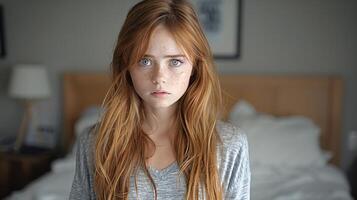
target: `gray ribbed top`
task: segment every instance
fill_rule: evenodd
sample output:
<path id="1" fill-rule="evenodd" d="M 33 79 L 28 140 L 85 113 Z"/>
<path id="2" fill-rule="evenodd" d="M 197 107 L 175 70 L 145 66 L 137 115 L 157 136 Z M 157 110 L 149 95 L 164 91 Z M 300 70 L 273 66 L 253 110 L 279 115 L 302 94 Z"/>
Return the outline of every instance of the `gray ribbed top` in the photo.
<path id="1" fill-rule="evenodd" d="M 250 199 L 250 186 L 251 176 L 249 164 L 249 159 L 248 144 L 246 136 L 241 130 L 228 123 L 218 122 L 217 129 L 222 141 L 222 145 L 218 145 L 217 154 L 218 168 L 221 182 L 223 185 L 225 199 L 244 200 Z M 93 184 L 93 156 L 91 152 L 94 146 L 94 133 L 90 131 L 79 136 L 76 155 L 76 165 L 75 174 L 69 199 L 71 200 L 96 199 Z M 158 200 L 170 200 L 185 199 L 186 187 L 186 181 L 184 175 L 179 176 L 179 165 L 175 162 L 164 169 L 160 170 L 149 167 L 149 171 L 155 183 L 158 195 Z M 154 192 L 148 178 L 144 173 L 142 169 L 137 172 L 137 178 L 138 194 L 136 194 L 134 182 L 134 176 L 131 177 L 129 194 L 128 199 L 132 200 L 139 199 L 147 200 L 154 199 Z"/>

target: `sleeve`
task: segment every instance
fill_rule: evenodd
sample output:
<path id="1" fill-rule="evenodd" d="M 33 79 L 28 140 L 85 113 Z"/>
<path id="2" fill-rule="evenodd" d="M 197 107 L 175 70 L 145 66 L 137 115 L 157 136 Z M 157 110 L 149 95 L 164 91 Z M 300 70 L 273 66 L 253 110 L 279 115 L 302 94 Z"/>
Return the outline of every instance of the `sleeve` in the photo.
<path id="1" fill-rule="evenodd" d="M 224 199 L 235 200 L 249 200 L 250 198 L 250 190 L 251 176 L 249 160 L 249 151 L 247 137 L 244 133 L 243 135 L 242 133 L 240 149 L 239 147 L 238 152 L 234 157 L 234 164 L 231 176 L 228 185 L 226 193 L 226 198 Z"/>
<path id="2" fill-rule="evenodd" d="M 87 134 L 82 134 L 79 138 L 79 139 L 76 152 L 76 162 L 75 173 L 70 193 L 69 198 L 71 200 L 91 199 L 90 188 L 90 177 L 88 163 L 88 159 L 86 151 L 87 151 L 86 147 L 87 139 L 86 137 L 83 137 Z"/>

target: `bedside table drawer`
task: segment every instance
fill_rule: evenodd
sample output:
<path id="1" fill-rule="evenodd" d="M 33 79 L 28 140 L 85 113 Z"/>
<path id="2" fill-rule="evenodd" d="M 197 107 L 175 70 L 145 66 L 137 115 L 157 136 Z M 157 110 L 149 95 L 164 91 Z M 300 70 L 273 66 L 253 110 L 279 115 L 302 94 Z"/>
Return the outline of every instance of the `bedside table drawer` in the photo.
<path id="1" fill-rule="evenodd" d="M 0 159 L 0 197 L 1 197 L 9 192 L 8 184 L 9 180 L 9 166 L 7 162 L 3 160 Z"/>
<path id="2" fill-rule="evenodd" d="M 24 154 L 6 153 L 0 153 L 0 199 L 6 196 L 12 191 L 21 189 L 30 182 L 50 170 L 50 164 L 53 156 L 49 153 L 39 153 L 34 155 L 28 154 L 22 155 Z"/>

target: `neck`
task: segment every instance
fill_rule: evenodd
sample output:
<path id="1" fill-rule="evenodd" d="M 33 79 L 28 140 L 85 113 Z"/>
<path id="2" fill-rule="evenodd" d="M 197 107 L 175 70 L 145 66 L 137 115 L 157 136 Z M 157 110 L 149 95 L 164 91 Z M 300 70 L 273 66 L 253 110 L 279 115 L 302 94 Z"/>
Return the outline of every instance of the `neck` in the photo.
<path id="1" fill-rule="evenodd" d="M 146 117 L 143 124 L 143 128 L 145 132 L 149 135 L 157 135 L 168 134 L 174 131 L 173 127 L 175 124 L 176 115 L 175 117 L 176 106 L 171 106 L 167 108 L 157 108 L 145 107 Z"/>

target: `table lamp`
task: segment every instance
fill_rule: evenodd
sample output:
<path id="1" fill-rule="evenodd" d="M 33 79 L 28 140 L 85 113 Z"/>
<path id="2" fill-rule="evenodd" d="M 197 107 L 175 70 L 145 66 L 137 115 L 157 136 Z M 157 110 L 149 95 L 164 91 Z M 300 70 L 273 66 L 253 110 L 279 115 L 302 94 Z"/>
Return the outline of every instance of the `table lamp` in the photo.
<path id="1" fill-rule="evenodd" d="M 10 97 L 21 100 L 23 102 L 25 109 L 22 120 L 16 140 L 14 145 L 14 149 L 17 153 L 19 151 L 22 145 L 26 135 L 28 127 L 32 112 L 32 105 L 34 101 L 47 98 L 50 96 L 50 91 L 49 82 L 47 74 L 45 67 L 40 65 L 21 64 L 13 67 L 13 69 L 10 80 L 9 89 L 9 93 Z"/>

